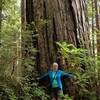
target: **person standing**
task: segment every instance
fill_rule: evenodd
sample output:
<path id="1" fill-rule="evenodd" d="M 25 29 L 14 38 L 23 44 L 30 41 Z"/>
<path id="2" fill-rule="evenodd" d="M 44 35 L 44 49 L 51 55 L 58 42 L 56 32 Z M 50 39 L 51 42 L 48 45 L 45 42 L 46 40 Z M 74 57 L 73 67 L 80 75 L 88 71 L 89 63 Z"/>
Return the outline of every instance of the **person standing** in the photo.
<path id="1" fill-rule="evenodd" d="M 74 77 L 72 74 L 66 73 L 65 72 L 58 69 L 58 64 L 54 62 L 51 70 L 46 74 L 38 78 L 38 80 L 42 80 L 47 78 L 45 77 L 49 77 L 50 81 L 51 91 L 51 96 L 52 100 L 58 100 L 58 98 L 62 98 L 63 96 L 63 87 L 61 78 L 64 76 L 65 77 L 75 78 Z"/>

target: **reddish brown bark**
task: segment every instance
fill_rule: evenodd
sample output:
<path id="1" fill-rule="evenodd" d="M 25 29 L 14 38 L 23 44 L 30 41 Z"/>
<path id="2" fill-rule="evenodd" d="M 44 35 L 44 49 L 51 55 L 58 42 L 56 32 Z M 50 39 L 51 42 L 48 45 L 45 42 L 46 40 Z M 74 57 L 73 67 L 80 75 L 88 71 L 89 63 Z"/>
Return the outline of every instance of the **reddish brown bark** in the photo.
<path id="1" fill-rule="evenodd" d="M 36 47 L 39 52 L 38 52 L 36 56 L 38 58 L 36 59 L 38 68 L 42 70 L 42 71 L 48 69 L 49 66 L 56 60 L 57 56 L 57 46 L 55 42 L 60 41 L 65 41 L 65 42 L 74 44 L 77 47 L 87 48 L 90 54 L 90 38 L 88 32 L 88 25 L 87 16 L 86 5 L 86 1 L 84 0 L 46 0 L 22 0 L 27 2 L 26 3 L 24 2 L 22 4 L 24 7 L 22 7 L 22 18 L 23 22 L 27 22 L 27 23 L 31 24 L 32 21 L 38 21 L 42 19 L 45 20 L 49 21 L 48 22 L 45 26 L 42 25 L 40 26 L 36 24 L 36 28 L 37 26 L 39 36 L 36 39 L 35 37 L 35 42 L 33 42 L 34 47 Z M 25 5 L 26 7 L 26 9 L 24 9 Z"/>

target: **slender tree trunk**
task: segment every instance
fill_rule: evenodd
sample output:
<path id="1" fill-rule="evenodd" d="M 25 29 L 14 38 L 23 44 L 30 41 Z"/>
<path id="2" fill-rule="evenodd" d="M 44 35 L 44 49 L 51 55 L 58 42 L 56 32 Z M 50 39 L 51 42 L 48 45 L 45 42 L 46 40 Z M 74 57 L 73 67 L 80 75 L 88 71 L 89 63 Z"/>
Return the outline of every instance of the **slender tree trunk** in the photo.
<path id="1" fill-rule="evenodd" d="M 0 32 L 1 30 L 1 21 L 2 23 L 1 18 L 1 9 L 0 12 Z"/>
<path id="2" fill-rule="evenodd" d="M 56 43 L 57 41 L 62 42 L 60 41 L 65 41 L 65 42 L 74 44 L 76 47 L 80 47 L 88 49 L 89 53 L 90 53 L 91 50 L 89 50 L 90 48 L 90 37 L 88 33 L 88 23 L 86 7 L 86 1 L 84 0 L 46 0 L 22 0 L 22 23 L 25 22 L 29 23 L 30 25 L 32 21 L 36 22 L 36 25 L 38 32 L 38 37 L 35 42 L 33 42 L 34 47 L 36 47 L 39 52 L 37 53 L 36 58 L 38 69 L 42 70 L 41 71 L 41 72 L 46 71 L 51 64 L 56 60 L 57 56 L 57 51 L 58 51 Z M 44 25 L 39 26 L 37 23 L 37 22 L 41 20 L 41 19 L 46 20 L 49 22 L 43 26 Z"/>
<path id="3" fill-rule="evenodd" d="M 23 9 L 21 12 L 22 17 L 21 15 L 22 28 L 23 27 L 25 22 L 26 22 L 26 0 L 21 0 L 21 9 Z"/>
<path id="4" fill-rule="evenodd" d="M 2 20 L 2 0 L 1 0 L 0 7 L 0 30 L 1 32 L 1 28 Z"/>
<path id="5" fill-rule="evenodd" d="M 94 0 L 95 6 L 96 15 L 95 13 L 96 25 L 96 27 L 99 31 L 100 27 L 99 20 L 99 16 L 98 5 L 98 1 L 96 0 Z"/>
<path id="6" fill-rule="evenodd" d="M 94 14 L 95 16 L 94 11 L 95 10 L 94 7 L 95 9 L 94 4 L 94 0 L 92 0 L 92 13 L 93 11 L 92 16 L 92 49 L 93 47 L 92 52 L 93 56 L 95 56 L 95 48 L 96 50 L 95 45 L 95 37 L 94 28 L 95 30 L 94 21 L 94 16 L 95 18 Z"/>
<path id="7" fill-rule="evenodd" d="M 1 0 L 0 7 L 0 32 L 1 32 L 2 24 L 2 0 Z M 1 41 L 1 33 L 0 34 L 0 43 Z M 0 45 L 1 47 L 1 42 Z"/>
<path id="8" fill-rule="evenodd" d="M 99 12 L 98 1 L 96 0 L 94 0 L 95 4 L 95 8 L 96 14 L 95 15 L 96 23 L 96 27 L 100 32 L 100 23 Z M 98 31 L 97 32 L 97 54 L 100 55 L 100 35 Z"/>

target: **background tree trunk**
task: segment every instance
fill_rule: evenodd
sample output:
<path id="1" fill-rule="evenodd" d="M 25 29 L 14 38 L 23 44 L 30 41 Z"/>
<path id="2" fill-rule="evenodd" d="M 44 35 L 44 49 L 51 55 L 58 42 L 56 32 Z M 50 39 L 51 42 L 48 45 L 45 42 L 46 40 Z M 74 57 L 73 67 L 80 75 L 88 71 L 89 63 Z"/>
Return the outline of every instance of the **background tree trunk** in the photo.
<path id="1" fill-rule="evenodd" d="M 95 29 L 94 22 L 94 13 L 92 13 L 92 44 L 93 52 L 92 53 L 94 57 L 95 55 L 95 48 L 96 50 L 95 45 L 95 33 L 94 35 L 95 30 L 93 29 Z M 90 1 L 92 2 L 92 12 L 94 12 L 94 0 Z"/>
<path id="2" fill-rule="evenodd" d="M 1 32 L 2 22 L 2 0 L 1 0 L 0 7 L 0 32 Z M 0 34 L 0 43 L 1 41 L 1 33 Z M 0 45 L 1 47 L 1 42 Z"/>
<path id="3" fill-rule="evenodd" d="M 1 28 L 2 18 L 2 0 L 1 0 L 0 7 L 0 30 L 1 32 Z"/>
<path id="4" fill-rule="evenodd" d="M 26 22 L 29 24 L 31 24 L 33 20 L 34 21 L 36 22 L 42 19 L 45 20 L 49 21 L 48 22 L 45 26 L 36 24 L 36 26 L 38 30 L 38 37 L 37 37 L 35 42 L 33 42 L 34 47 L 36 47 L 39 52 L 37 53 L 36 58 L 38 69 L 42 71 L 41 72 L 47 71 L 47 70 L 52 63 L 56 60 L 57 54 L 57 46 L 55 42 L 60 41 L 65 41 L 65 42 L 74 44 L 75 46 L 79 48 L 80 47 L 88 49 L 89 53 L 90 53 L 91 50 L 89 50 L 90 44 L 90 37 L 88 33 L 88 22 L 86 5 L 86 1 L 84 0 L 46 0 L 21 0 L 23 1 L 22 4 L 22 22 Z"/>
<path id="5" fill-rule="evenodd" d="M 96 23 L 96 27 L 99 31 L 100 28 L 99 19 L 99 9 L 98 4 L 98 0 L 94 0 L 95 8 L 96 13 L 95 16 Z"/>
<path id="6" fill-rule="evenodd" d="M 96 24 L 96 28 L 100 31 L 100 24 L 99 11 L 99 6 L 98 5 L 99 1 L 98 0 L 94 0 L 95 8 L 96 13 L 95 16 Z M 100 32 L 98 32 L 97 30 L 97 55 L 100 56 Z"/>

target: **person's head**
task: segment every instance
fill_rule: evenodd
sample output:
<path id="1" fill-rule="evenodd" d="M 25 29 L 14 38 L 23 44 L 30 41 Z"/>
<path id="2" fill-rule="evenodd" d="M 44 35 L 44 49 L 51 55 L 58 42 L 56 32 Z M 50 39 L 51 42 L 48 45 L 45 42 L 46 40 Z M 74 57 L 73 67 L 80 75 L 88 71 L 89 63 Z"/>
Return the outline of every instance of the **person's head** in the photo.
<path id="1" fill-rule="evenodd" d="M 54 62 L 52 67 L 53 71 L 57 71 L 58 69 L 58 64 Z"/>

